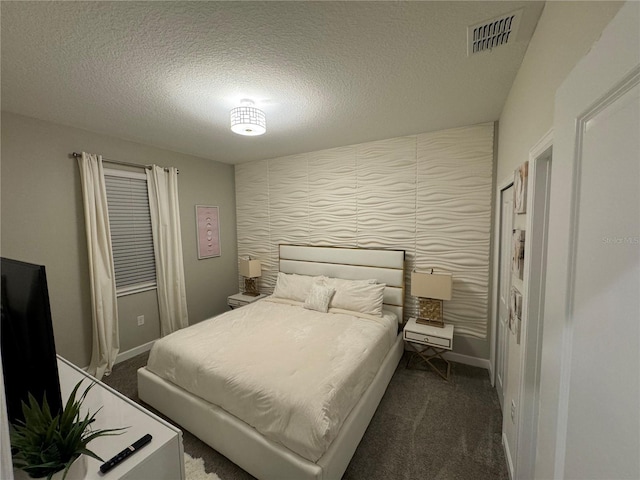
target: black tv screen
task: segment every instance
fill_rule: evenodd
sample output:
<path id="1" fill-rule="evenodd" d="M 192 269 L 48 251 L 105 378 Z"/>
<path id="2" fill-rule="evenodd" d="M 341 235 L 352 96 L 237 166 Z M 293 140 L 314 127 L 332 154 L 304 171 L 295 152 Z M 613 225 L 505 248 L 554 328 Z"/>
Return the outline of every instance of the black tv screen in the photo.
<path id="1" fill-rule="evenodd" d="M 29 391 L 40 403 L 45 394 L 53 415 L 61 410 L 62 404 L 52 323 L 45 267 L 1 257 L 0 262 L 1 288 L 1 323 L 0 335 L 3 373 L 8 416 L 11 423 L 23 418 L 21 401 L 27 402 Z"/>

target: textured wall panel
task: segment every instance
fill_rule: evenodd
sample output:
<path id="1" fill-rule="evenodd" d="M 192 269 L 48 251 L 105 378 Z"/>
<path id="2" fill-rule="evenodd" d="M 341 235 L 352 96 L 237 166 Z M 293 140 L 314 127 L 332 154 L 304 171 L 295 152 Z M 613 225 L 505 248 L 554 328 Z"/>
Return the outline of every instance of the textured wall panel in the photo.
<path id="1" fill-rule="evenodd" d="M 268 165 L 266 160 L 249 163 L 235 166 L 236 192 L 236 205 L 238 252 L 239 257 L 249 256 L 259 258 L 263 269 L 269 269 L 271 256 L 269 201 Z M 239 276 L 239 283 L 242 292 L 244 284 L 243 278 Z"/>
<path id="2" fill-rule="evenodd" d="M 357 239 L 359 247 L 369 248 L 394 245 L 398 248 L 413 248 L 415 232 L 416 147 L 416 137 L 402 137 L 357 145 Z"/>
<path id="3" fill-rule="evenodd" d="M 307 244 L 309 239 L 309 190 L 307 154 L 303 154 L 270 160 L 268 169 L 269 183 L 270 240 L 271 244 L 269 265 L 274 267 L 263 273 L 263 286 L 272 288 L 275 286 L 275 281 L 278 268 L 278 245 L 282 243 L 287 244 Z"/>
<path id="4" fill-rule="evenodd" d="M 309 193 L 309 245 L 330 245 L 348 247 L 356 247 L 357 224 L 356 179 L 356 146 L 325 150 L 311 153 L 308 157 Z"/>
<path id="5" fill-rule="evenodd" d="M 490 235 L 493 149 L 493 124 L 484 124 L 420 135 L 417 138 L 417 200 L 416 255 L 418 267 L 430 267 L 451 272 L 454 280 L 452 300 L 444 304 L 445 320 L 456 325 L 456 332 L 482 338 L 486 337 L 488 308 Z"/>
<path id="6" fill-rule="evenodd" d="M 236 166 L 236 188 L 238 199 L 238 252 L 259 256 L 265 265 L 260 286 L 263 292 L 270 293 L 275 285 L 279 243 L 402 249 L 406 250 L 405 297 L 405 319 L 417 315 L 417 300 L 410 295 L 410 274 L 414 267 L 432 267 L 454 273 L 453 299 L 444 305 L 445 320 L 456 325 L 456 333 L 485 339 L 488 314 L 489 252 L 491 209 L 493 142 L 493 124 L 485 124 L 408 137 L 403 137 L 264 161 L 246 163 Z"/>

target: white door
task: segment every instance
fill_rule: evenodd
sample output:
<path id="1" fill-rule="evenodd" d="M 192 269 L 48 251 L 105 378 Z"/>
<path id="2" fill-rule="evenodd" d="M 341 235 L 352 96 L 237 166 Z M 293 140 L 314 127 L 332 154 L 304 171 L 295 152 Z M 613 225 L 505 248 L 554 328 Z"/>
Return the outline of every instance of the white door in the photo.
<path id="1" fill-rule="evenodd" d="M 509 318 L 509 295 L 511 284 L 511 243 L 513 220 L 513 185 L 500 191 L 501 208 L 500 221 L 499 269 L 498 288 L 499 295 L 498 300 L 498 323 L 496 344 L 496 388 L 501 406 L 504 411 L 504 401 L 505 377 L 507 370 L 508 322 Z"/>
<path id="2" fill-rule="evenodd" d="M 553 163 L 543 355 L 547 365 L 560 373 L 556 377 L 543 369 L 536 476 L 572 479 L 640 479 L 640 87 L 640 3 L 628 1 L 604 31 L 601 38 L 579 63 L 557 91 L 554 128 L 554 156 Z M 542 422 L 548 422 L 557 419 L 555 430 Z M 554 447 L 551 454 L 545 450 L 551 443 Z"/>

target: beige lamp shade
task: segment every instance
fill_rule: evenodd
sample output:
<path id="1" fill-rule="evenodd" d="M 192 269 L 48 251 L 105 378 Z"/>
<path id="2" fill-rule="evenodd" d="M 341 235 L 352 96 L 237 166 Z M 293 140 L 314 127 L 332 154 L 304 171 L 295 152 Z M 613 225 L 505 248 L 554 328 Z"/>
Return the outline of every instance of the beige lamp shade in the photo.
<path id="1" fill-rule="evenodd" d="M 452 275 L 449 273 L 425 273 L 413 271 L 411 275 L 411 295 L 417 297 L 444 300 L 450 300 L 452 296 Z"/>
<path id="2" fill-rule="evenodd" d="M 261 276 L 261 264 L 260 260 L 254 259 L 245 259 L 241 258 L 239 262 L 239 272 L 241 276 L 249 278 L 255 278 Z"/>

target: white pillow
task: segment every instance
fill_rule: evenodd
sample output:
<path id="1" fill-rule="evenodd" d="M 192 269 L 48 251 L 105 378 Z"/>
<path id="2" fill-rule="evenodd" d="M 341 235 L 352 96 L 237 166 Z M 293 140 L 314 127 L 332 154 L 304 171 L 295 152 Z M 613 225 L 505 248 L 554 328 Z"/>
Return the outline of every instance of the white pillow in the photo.
<path id="1" fill-rule="evenodd" d="M 335 289 L 318 283 L 314 283 L 304 303 L 303 307 L 310 310 L 314 310 L 325 313 L 328 311 L 329 306 L 331 299 L 335 293 Z"/>
<path id="2" fill-rule="evenodd" d="M 305 301 L 311 289 L 311 286 L 318 281 L 322 281 L 323 277 L 317 277 L 304 275 L 290 274 L 279 272 L 277 276 L 277 280 L 273 295 L 275 297 L 289 299 L 301 302 Z"/>
<path id="3" fill-rule="evenodd" d="M 327 286 L 335 289 L 335 293 L 330 303 L 330 307 L 343 309 L 378 316 L 382 316 L 382 307 L 384 292 L 386 285 L 383 283 L 379 284 L 374 280 L 348 280 L 333 278 L 328 278 L 324 281 Z"/>

